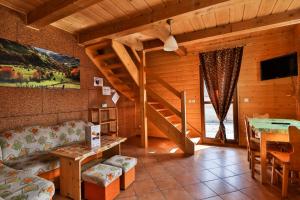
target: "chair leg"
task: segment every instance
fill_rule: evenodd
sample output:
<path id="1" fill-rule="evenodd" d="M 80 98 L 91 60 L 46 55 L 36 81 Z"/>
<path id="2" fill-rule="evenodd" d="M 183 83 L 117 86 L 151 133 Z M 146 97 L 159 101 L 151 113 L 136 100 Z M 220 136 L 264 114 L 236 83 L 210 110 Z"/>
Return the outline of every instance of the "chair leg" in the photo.
<path id="1" fill-rule="evenodd" d="M 277 184 L 278 180 L 277 174 L 276 171 L 276 167 L 275 158 L 272 158 L 272 170 L 271 183 L 272 185 Z"/>
<path id="2" fill-rule="evenodd" d="M 289 166 L 287 164 L 283 164 L 283 169 L 282 184 L 282 196 L 283 198 L 287 197 L 288 184 L 289 172 Z"/>
<path id="3" fill-rule="evenodd" d="M 254 173 L 255 175 L 255 155 L 252 153 L 250 153 L 251 159 L 250 157 L 251 167 L 251 177 L 254 178 L 255 178 Z"/>

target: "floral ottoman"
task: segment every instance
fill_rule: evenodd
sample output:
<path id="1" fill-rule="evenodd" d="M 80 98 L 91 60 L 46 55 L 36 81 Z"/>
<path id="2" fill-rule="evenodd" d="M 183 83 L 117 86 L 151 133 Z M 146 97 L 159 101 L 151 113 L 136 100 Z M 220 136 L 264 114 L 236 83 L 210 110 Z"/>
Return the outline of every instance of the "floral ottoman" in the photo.
<path id="1" fill-rule="evenodd" d="M 103 164 L 100 163 L 90 168 L 84 172 L 82 174 L 82 179 L 84 182 L 84 191 L 85 199 L 92 200 L 97 200 L 101 199 L 108 200 L 114 199 L 120 192 L 120 180 L 119 178 L 122 174 L 122 169 L 117 167 L 112 166 Z"/>
<path id="2" fill-rule="evenodd" d="M 121 189 L 126 189 L 130 184 L 134 182 L 135 178 L 135 167 L 137 163 L 137 159 L 132 157 L 124 156 L 120 155 L 116 155 L 106 160 L 104 163 L 110 165 L 122 168 L 123 173 L 120 179 L 120 184 Z"/>

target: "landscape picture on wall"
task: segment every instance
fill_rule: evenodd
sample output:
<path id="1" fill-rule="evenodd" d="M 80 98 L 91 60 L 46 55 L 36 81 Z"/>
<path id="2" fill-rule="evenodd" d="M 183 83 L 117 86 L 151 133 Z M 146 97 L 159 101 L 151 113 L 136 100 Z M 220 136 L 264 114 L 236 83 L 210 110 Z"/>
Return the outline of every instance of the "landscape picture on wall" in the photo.
<path id="1" fill-rule="evenodd" d="M 8 40 L 0 38 L 0 86 L 11 87 L 20 87 L 39 88 L 43 87 L 48 88 L 71 88 L 80 89 L 80 72 L 79 70 L 80 60 L 76 58 L 59 54 L 45 49 L 24 45 Z"/>

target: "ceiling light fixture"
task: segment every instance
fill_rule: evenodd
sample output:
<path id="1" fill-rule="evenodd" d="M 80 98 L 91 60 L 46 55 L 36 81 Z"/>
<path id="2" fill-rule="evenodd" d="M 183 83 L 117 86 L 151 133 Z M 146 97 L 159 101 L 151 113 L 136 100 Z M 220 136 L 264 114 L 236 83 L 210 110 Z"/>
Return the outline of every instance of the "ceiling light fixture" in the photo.
<path id="1" fill-rule="evenodd" d="M 172 19 L 168 19 L 167 22 L 168 26 L 169 24 L 170 34 L 169 36 L 164 43 L 164 45 L 163 50 L 166 51 L 174 51 L 178 49 L 178 45 L 176 40 L 174 36 L 173 37 L 172 32 L 171 25 Z"/>

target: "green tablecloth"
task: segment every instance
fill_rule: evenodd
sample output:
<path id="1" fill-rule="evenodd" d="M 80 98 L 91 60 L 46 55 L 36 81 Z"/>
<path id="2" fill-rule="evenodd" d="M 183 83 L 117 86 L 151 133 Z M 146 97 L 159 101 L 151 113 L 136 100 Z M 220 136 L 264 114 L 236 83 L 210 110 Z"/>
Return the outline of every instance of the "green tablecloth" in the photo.
<path id="1" fill-rule="evenodd" d="M 263 118 L 249 118 L 249 122 L 250 126 L 254 128 L 255 132 L 269 132 L 276 133 L 287 134 L 288 132 L 288 127 L 291 126 L 295 126 L 299 128 L 300 128 L 300 121 L 289 119 L 281 119 Z M 282 124 L 285 123 L 287 124 Z"/>

